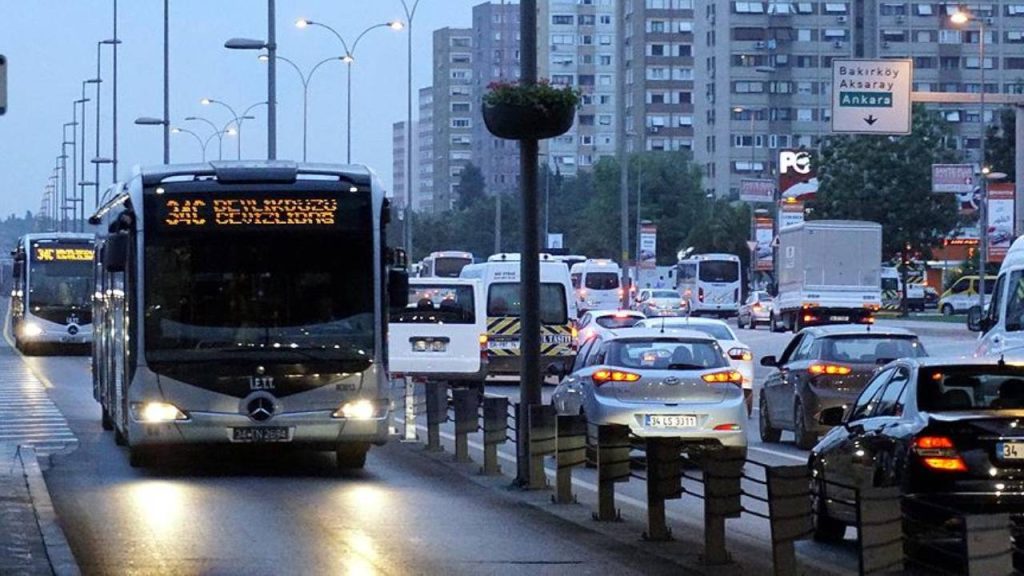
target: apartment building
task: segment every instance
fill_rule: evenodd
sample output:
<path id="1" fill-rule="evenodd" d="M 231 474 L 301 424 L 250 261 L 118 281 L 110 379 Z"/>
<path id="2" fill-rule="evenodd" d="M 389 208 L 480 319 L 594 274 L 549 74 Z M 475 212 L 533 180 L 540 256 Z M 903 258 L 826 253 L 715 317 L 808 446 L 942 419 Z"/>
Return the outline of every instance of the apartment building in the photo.
<path id="1" fill-rule="evenodd" d="M 418 102 L 417 137 L 414 142 L 415 148 L 414 162 L 416 166 L 415 176 L 417 183 L 414 187 L 412 208 L 416 211 L 432 211 L 434 204 L 433 192 L 434 156 L 433 87 L 425 87 L 418 90 Z"/>
<path id="2" fill-rule="evenodd" d="M 390 194 L 393 205 L 400 208 L 405 206 L 406 200 L 406 160 L 408 137 L 405 120 L 393 123 L 392 144 L 393 155 L 392 162 L 392 188 Z"/>
<path id="3" fill-rule="evenodd" d="M 446 211 L 453 206 L 456 196 L 456 190 L 461 172 L 472 160 L 473 125 L 482 121 L 472 96 L 473 80 L 473 30 L 469 28 L 445 28 L 433 31 L 433 92 L 432 96 L 433 150 L 432 211 Z"/>
<path id="4" fill-rule="evenodd" d="M 571 176 L 581 169 L 588 169 L 602 156 L 616 154 L 619 114 L 617 108 L 617 84 L 619 60 L 618 41 L 619 30 L 617 2 L 610 0 L 543 0 L 539 3 L 538 24 L 538 75 L 556 84 L 573 86 L 582 91 L 581 103 L 574 126 L 566 135 L 541 142 L 542 162 L 547 162 L 551 170 Z"/>
<path id="5" fill-rule="evenodd" d="M 910 58 L 915 62 L 914 91 L 981 92 L 982 65 L 984 69 L 986 93 L 1020 93 L 1024 88 L 1024 4 L 1011 1 L 967 5 L 977 18 L 986 19 L 985 62 L 980 59 L 980 27 L 975 22 L 960 30 L 948 18 L 957 7 L 955 3 L 871 0 L 807 2 L 696 0 L 694 29 L 697 70 L 696 152 L 705 169 L 707 189 L 721 196 L 737 193 L 743 178 L 776 176 L 776 156 L 781 149 L 817 146 L 830 133 L 831 67 L 835 58 Z M 983 121 L 979 105 L 935 105 L 954 126 L 955 135 L 947 145 L 963 151 L 964 160 L 978 160 Z M 985 122 L 995 115 L 995 107 L 988 107 Z"/>

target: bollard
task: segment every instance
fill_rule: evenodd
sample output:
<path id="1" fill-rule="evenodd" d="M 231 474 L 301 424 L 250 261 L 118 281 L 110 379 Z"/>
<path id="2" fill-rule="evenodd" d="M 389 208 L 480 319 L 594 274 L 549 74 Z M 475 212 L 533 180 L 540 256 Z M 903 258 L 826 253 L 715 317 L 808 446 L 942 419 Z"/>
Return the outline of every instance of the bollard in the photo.
<path id="1" fill-rule="evenodd" d="M 903 532 L 900 489 L 896 487 L 883 487 L 866 486 L 857 491 L 857 522 L 861 575 L 886 574 L 901 571 L 903 566 Z"/>
<path id="2" fill-rule="evenodd" d="M 497 475 L 501 473 L 501 469 L 498 463 L 498 447 L 507 440 L 508 397 L 484 397 L 483 404 L 484 420 L 483 424 L 484 462 L 481 473 L 485 475 Z"/>
<path id="3" fill-rule="evenodd" d="M 447 420 L 447 384 L 443 382 L 429 381 L 425 383 L 426 397 L 427 435 L 427 443 L 426 450 L 431 451 L 443 451 L 440 440 L 440 425 Z"/>
<path id="4" fill-rule="evenodd" d="M 778 576 L 796 576 L 798 567 L 796 560 L 794 542 L 808 537 L 812 533 L 810 481 L 809 469 L 805 466 L 774 466 L 765 469 L 766 477 L 768 508 L 771 532 L 773 560 L 773 575 Z"/>
<path id="5" fill-rule="evenodd" d="M 680 438 L 647 438 L 646 442 L 648 527 L 642 538 L 649 541 L 671 541 L 671 530 L 667 527 L 665 509 L 665 500 L 682 498 L 682 482 L 681 443 Z"/>
<path id="6" fill-rule="evenodd" d="M 965 543 L 967 562 L 967 575 L 1008 576 L 1014 573 L 1010 518 L 1008 514 L 992 514 L 990 515 L 970 515 L 964 517 Z"/>
<path id="7" fill-rule="evenodd" d="M 479 396 L 476 390 L 462 388 L 453 390 L 452 394 L 455 417 L 455 461 L 460 462 L 470 462 L 468 447 L 468 435 L 479 431 L 479 417 L 478 412 Z"/>
<path id="8" fill-rule="evenodd" d="M 556 493 L 552 500 L 558 504 L 566 504 L 575 502 L 571 486 L 571 468 L 584 464 L 586 459 L 586 443 L 587 427 L 585 418 L 580 415 L 571 415 L 567 416 L 557 416 L 556 461 Z"/>
<path id="9" fill-rule="evenodd" d="M 544 458 L 555 453 L 556 445 L 556 414 L 553 406 L 547 405 L 530 405 L 529 410 L 529 464 L 530 472 L 528 489 L 533 490 L 544 489 L 547 485 L 544 464 Z"/>
<path id="10" fill-rule="evenodd" d="M 705 546 L 703 561 L 706 565 L 721 565 L 731 563 L 731 558 L 726 548 L 725 529 L 725 519 L 739 517 L 742 511 L 741 496 L 741 483 L 744 461 L 733 451 L 711 449 L 704 452 L 705 500 L 704 504 Z"/>
<path id="11" fill-rule="evenodd" d="M 630 475 L 630 454 L 629 427 L 624 425 L 602 425 L 588 424 L 588 442 L 596 453 L 598 474 L 598 512 L 592 517 L 599 521 L 617 521 L 622 518 L 615 506 L 614 482 L 628 482 Z"/>

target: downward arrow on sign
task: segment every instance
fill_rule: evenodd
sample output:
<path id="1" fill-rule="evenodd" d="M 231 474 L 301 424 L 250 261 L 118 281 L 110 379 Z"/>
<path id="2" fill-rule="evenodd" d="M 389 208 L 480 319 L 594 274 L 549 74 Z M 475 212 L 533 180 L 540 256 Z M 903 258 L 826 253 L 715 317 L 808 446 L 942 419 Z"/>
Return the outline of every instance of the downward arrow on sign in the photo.
<path id="1" fill-rule="evenodd" d="M 863 120 L 869 125 L 873 125 L 877 120 L 873 115 L 870 115 Z"/>

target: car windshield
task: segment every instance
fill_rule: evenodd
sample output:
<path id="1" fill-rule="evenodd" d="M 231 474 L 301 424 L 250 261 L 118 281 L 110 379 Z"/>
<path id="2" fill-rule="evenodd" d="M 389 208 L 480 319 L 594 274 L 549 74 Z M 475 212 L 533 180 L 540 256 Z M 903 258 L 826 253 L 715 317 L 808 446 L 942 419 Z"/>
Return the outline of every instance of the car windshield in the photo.
<path id="1" fill-rule="evenodd" d="M 923 368 L 919 371 L 917 396 L 919 409 L 923 411 L 934 412 L 977 410 L 1024 409 L 1024 367 L 1016 366 L 967 366 L 948 366 Z"/>
<path id="2" fill-rule="evenodd" d="M 585 275 L 585 288 L 595 290 L 616 290 L 619 286 L 619 275 L 613 272 L 590 272 Z"/>
<path id="3" fill-rule="evenodd" d="M 638 316 L 631 316 L 624 315 L 620 316 L 600 316 L 593 322 L 597 322 L 597 325 L 603 328 L 629 328 L 644 319 Z"/>
<path id="4" fill-rule="evenodd" d="M 408 303 L 404 309 L 391 308 L 390 323 L 459 324 L 471 324 L 476 323 L 473 290 L 470 285 L 433 285 L 415 284 L 410 286 Z"/>
<path id="5" fill-rule="evenodd" d="M 730 366 L 716 341 L 672 338 L 654 338 L 656 339 L 616 340 L 611 343 L 606 361 L 608 365 L 626 368 L 642 369 L 683 370 L 699 370 Z"/>
<path id="6" fill-rule="evenodd" d="M 868 335 L 836 336 L 822 338 L 820 342 L 820 351 L 817 357 L 823 360 L 838 362 L 874 364 L 881 360 L 891 360 L 909 357 L 921 357 L 927 355 L 921 343 L 914 336 Z"/>
<path id="7" fill-rule="evenodd" d="M 681 296 L 678 292 L 671 290 L 656 290 L 652 292 L 652 298 L 665 299 L 670 299 L 681 300 Z"/>
<path id="8" fill-rule="evenodd" d="M 699 279 L 706 282 L 723 283 L 727 283 L 736 282 L 739 278 L 739 263 L 734 261 L 702 261 L 699 266 Z"/>

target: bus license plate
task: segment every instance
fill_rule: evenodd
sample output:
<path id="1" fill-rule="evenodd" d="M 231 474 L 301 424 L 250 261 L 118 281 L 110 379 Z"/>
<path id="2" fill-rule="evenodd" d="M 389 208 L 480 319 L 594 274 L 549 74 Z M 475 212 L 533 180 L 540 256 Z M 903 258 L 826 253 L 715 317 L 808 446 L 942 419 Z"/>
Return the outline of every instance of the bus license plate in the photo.
<path id="1" fill-rule="evenodd" d="M 288 427 L 241 427 L 232 429 L 232 441 L 242 443 L 262 443 L 285 442 L 291 441 L 291 429 Z"/>
<path id="2" fill-rule="evenodd" d="M 519 340 L 490 340 L 488 343 L 488 348 L 495 350 L 519 350 Z"/>
<path id="3" fill-rule="evenodd" d="M 829 320 L 833 322 L 848 322 L 849 320 L 849 316 L 831 316 L 830 315 Z"/>
<path id="4" fill-rule="evenodd" d="M 696 415 L 645 415 L 645 425 L 652 428 L 693 428 L 698 426 L 698 420 Z"/>
<path id="5" fill-rule="evenodd" d="M 997 452 L 1000 458 L 1004 460 L 1020 460 L 1024 459 L 1024 442 L 1005 442 L 997 444 Z"/>

